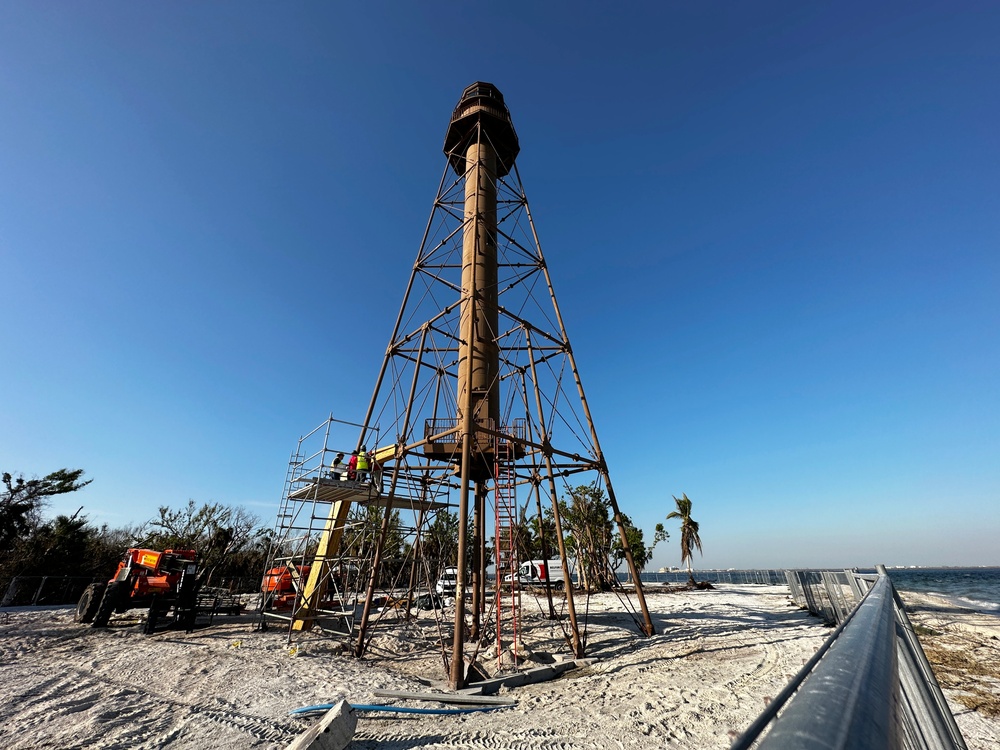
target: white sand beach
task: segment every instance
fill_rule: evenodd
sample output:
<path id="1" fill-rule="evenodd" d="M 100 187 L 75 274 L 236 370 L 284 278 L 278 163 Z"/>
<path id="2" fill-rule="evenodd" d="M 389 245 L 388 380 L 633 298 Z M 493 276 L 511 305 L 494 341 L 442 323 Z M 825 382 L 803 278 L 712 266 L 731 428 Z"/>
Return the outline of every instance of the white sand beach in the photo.
<path id="1" fill-rule="evenodd" d="M 282 748 L 310 724 L 287 713 L 298 706 L 341 701 L 443 708 L 436 702 L 397 701 L 374 696 L 379 690 L 429 691 L 440 688 L 444 677 L 441 652 L 417 647 L 417 624 L 380 629 L 369 655 L 360 661 L 345 655 L 335 642 L 311 635 L 300 638 L 289 649 L 284 631 L 254 632 L 252 615 L 217 618 L 213 626 L 187 634 L 173 630 L 146 637 L 138 631 L 136 617 L 113 620 L 110 629 L 97 630 L 74 623 L 71 608 L 0 615 L 1 745 L 7 748 Z M 444 716 L 361 713 L 352 748 L 377 748 L 727 748 L 830 634 L 830 629 L 791 604 L 786 587 L 722 585 L 714 591 L 649 592 L 648 599 L 658 636 L 639 638 L 616 596 L 602 595 L 588 600 L 588 664 L 554 680 L 501 691 L 517 705 L 494 711 Z M 997 656 L 997 630 L 987 621 L 966 628 L 956 624 L 966 613 L 936 610 L 927 603 L 910 616 L 930 632 L 931 648 Z M 944 683 L 971 750 L 1000 746 L 1000 720 L 986 708 L 975 710 L 963 705 L 945 677 Z M 558 625 L 525 609 L 525 641 L 536 654 L 567 654 Z"/>

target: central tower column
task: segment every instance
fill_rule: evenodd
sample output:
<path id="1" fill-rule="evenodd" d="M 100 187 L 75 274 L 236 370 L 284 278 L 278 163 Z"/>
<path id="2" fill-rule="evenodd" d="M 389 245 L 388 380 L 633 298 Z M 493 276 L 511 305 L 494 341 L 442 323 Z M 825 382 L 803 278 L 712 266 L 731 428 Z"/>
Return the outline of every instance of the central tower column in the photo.
<path id="1" fill-rule="evenodd" d="M 502 94 L 492 84 L 479 82 L 467 87 L 454 111 L 443 148 L 455 173 L 465 179 L 462 276 L 456 405 L 456 417 L 461 442 L 457 590 L 462 593 L 467 576 L 467 537 L 471 484 L 476 483 L 474 518 L 482 521 L 485 511 L 485 484 L 492 476 L 496 453 L 494 432 L 499 431 L 499 351 L 497 339 L 497 179 L 508 173 L 520 148 Z M 465 620 L 465 597 L 460 592 L 456 599 L 450 681 L 453 688 L 463 687 L 467 678 L 464 658 Z M 478 636 L 479 607 L 484 585 L 482 560 L 473 582 L 473 635 Z M 476 537 L 472 544 L 478 548 L 482 540 Z"/>
<path id="2" fill-rule="evenodd" d="M 466 150 L 465 214 L 466 220 L 463 237 L 463 269 L 462 276 L 461 329 L 463 337 L 471 330 L 472 338 L 460 347 L 457 392 L 457 419 L 462 423 L 465 405 L 471 402 L 473 422 L 495 430 L 499 422 L 498 346 L 496 340 L 498 316 L 497 305 L 496 186 L 496 153 L 491 144 L 476 138 Z"/>

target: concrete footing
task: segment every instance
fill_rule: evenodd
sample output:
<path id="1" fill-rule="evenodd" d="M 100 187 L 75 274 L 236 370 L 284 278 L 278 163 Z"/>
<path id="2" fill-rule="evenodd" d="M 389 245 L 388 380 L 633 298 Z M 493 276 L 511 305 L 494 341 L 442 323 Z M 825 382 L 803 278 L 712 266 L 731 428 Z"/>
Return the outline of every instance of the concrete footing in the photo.
<path id="1" fill-rule="evenodd" d="M 349 747 L 356 730 L 357 716 L 350 704 L 345 701 L 341 701 L 323 715 L 317 723 L 301 734 L 292 743 L 287 746 L 286 750 L 344 750 Z"/>
<path id="2" fill-rule="evenodd" d="M 479 695 L 491 695 L 497 693 L 501 687 L 511 688 L 555 679 L 567 671 L 592 664 L 594 660 L 590 659 L 578 659 L 535 668 L 474 683 L 469 684 L 468 690 L 476 690 Z"/>

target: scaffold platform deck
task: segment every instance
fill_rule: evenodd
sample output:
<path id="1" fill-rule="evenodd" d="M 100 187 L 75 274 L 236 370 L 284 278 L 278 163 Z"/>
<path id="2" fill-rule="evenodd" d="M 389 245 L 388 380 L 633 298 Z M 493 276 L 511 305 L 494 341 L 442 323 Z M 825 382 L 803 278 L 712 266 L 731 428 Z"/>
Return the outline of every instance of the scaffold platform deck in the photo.
<path id="1" fill-rule="evenodd" d="M 444 509 L 450 507 L 447 502 L 414 499 L 413 497 L 383 494 L 378 488 L 370 484 L 349 480 L 338 480 L 323 478 L 318 480 L 313 480 L 289 492 L 289 499 L 301 501 L 315 501 L 324 503 L 351 502 L 366 506 L 388 507 L 390 500 L 394 509 L 406 509 L 430 511 Z"/>

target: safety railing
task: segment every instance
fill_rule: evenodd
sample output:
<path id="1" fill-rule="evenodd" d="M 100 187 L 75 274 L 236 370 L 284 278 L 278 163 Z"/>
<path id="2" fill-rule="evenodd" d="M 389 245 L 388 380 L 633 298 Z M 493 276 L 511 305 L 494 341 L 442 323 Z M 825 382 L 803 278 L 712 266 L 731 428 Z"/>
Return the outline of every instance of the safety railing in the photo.
<path id="1" fill-rule="evenodd" d="M 869 750 L 966 750 L 965 742 L 916 637 L 902 603 L 883 566 L 875 577 L 850 572 L 786 571 L 792 599 L 818 616 L 839 624 L 829 638 L 770 705 L 732 746 L 730 750 L 745 750 L 753 746 L 761 750 L 843 750 L 862 748 Z"/>
<path id="2" fill-rule="evenodd" d="M 455 431 L 461 427 L 461 421 L 453 417 L 426 418 L 424 428 L 424 439 L 430 442 L 437 442 L 441 439 L 434 440 L 436 436 L 447 432 L 451 432 L 443 441 L 451 443 L 459 442 L 460 438 Z M 527 432 L 525 418 L 514 419 L 511 423 L 498 427 L 492 418 L 486 418 L 477 420 L 478 427 L 494 432 L 498 431 L 512 440 L 525 441 Z"/>

